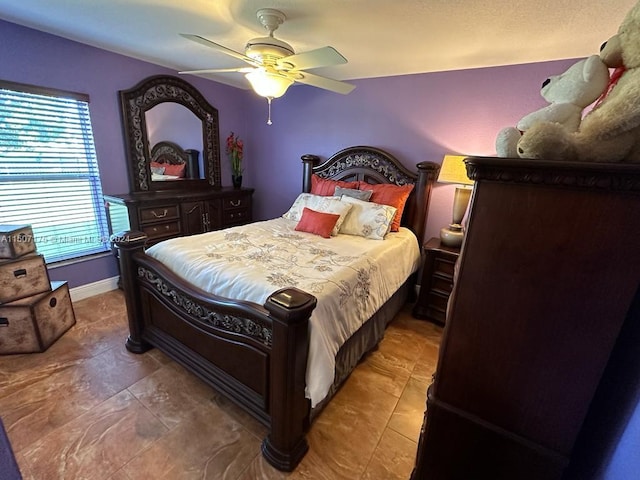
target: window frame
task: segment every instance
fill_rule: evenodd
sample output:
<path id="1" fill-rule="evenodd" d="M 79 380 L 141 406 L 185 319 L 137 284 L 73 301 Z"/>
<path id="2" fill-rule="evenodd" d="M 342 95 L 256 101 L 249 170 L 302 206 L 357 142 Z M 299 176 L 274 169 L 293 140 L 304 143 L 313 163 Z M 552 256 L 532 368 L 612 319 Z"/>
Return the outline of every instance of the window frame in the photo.
<path id="1" fill-rule="evenodd" d="M 12 178 L 10 165 L 7 174 L 0 173 L 0 189 L 6 186 L 5 195 L 12 190 L 20 190 L 20 182 L 24 182 L 23 189 L 29 187 L 27 182 L 50 181 L 50 187 L 56 183 L 66 185 L 67 195 L 70 201 L 80 191 L 82 203 L 78 204 L 72 211 L 80 215 L 90 213 L 91 222 L 80 221 L 81 228 L 70 230 L 74 223 L 68 223 L 47 227 L 39 226 L 28 218 L 21 222 L 11 217 L 7 223 L 5 218 L 0 218 L 0 224 L 8 223 L 14 225 L 31 225 L 34 232 L 34 238 L 38 251 L 44 254 L 48 264 L 72 263 L 90 257 L 103 255 L 110 251 L 108 218 L 104 202 L 97 154 L 91 117 L 90 98 L 88 94 L 9 81 L 0 79 L 0 89 L 12 92 L 17 95 L 31 95 L 52 97 L 52 103 L 61 98 L 60 108 L 68 100 L 77 102 L 78 111 L 77 115 L 78 125 L 73 130 L 75 161 L 59 162 L 62 171 L 58 174 L 38 172 L 28 160 L 23 163 L 36 171 L 22 175 L 14 173 Z M 7 134 L 3 137 L 0 131 L 0 165 L 4 162 L 5 166 L 11 162 L 11 137 Z M 45 134 L 42 139 L 38 138 L 35 143 L 45 144 L 44 139 L 56 139 L 55 135 Z M 62 159 L 65 153 L 63 145 L 59 151 L 53 151 L 54 157 L 59 154 Z M 41 151 L 34 150 L 34 159 L 47 150 L 43 147 Z M 76 190 L 69 185 L 75 181 L 79 183 L 80 189 Z M 2 101 L 1 111 L 8 113 L 10 109 L 5 109 Z M 61 115 L 62 108 L 51 115 Z M 36 132 L 46 132 L 46 126 Z M 23 193 L 25 199 L 29 197 L 30 193 Z M 35 213 L 39 207 L 35 206 L 31 208 Z M 42 230 L 49 233 L 39 235 Z M 50 202 L 42 201 L 40 206 Z M 42 160 L 32 160 L 34 164 Z M 48 246 L 49 241 L 56 245 Z M 12 133 L 9 128 L 5 132 Z M 80 156 L 76 152 L 83 152 Z M 74 164 L 77 168 L 73 172 Z M 8 114 L 4 117 L 10 119 Z"/>

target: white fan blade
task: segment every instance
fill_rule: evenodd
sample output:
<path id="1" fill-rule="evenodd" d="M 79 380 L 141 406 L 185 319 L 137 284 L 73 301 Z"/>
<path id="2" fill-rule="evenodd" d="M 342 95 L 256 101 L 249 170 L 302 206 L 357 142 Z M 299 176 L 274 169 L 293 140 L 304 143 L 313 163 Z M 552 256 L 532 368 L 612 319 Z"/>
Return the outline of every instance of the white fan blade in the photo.
<path id="1" fill-rule="evenodd" d="M 254 67 L 242 67 L 238 68 L 232 68 L 210 69 L 195 70 L 185 71 L 179 71 L 178 74 L 197 74 L 216 73 L 239 72 L 244 73 L 248 73 L 254 70 Z"/>
<path id="2" fill-rule="evenodd" d="M 290 76 L 297 82 L 342 94 L 349 94 L 355 87 L 355 85 L 321 76 L 304 72 L 294 72 L 297 74 Z"/>
<path id="3" fill-rule="evenodd" d="M 288 70 L 298 70 L 311 69 L 326 66 L 338 65 L 347 63 L 347 59 L 332 47 L 327 46 L 321 48 L 288 56 L 277 60 L 276 62 L 279 67 Z"/>
<path id="4" fill-rule="evenodd" d="M 221 45 L 211 41 L 205 38 L 198 35 L 188 34 L 184 34 L 180 33 L 181 36 L 188 39 L 219 51 L 223 53 L 238 59 L 242 60 L 255 66 L 261 66 L 261 63 L 250 57 Z"/>

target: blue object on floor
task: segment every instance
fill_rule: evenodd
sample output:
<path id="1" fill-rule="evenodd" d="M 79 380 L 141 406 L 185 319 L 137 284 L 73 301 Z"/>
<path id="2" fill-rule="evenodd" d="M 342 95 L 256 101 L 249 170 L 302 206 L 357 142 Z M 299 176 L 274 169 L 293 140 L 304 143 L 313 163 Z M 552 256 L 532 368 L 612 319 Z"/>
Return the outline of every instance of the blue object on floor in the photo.
<path id="1" fill-rule="evenodd" d="M 0 418 L 0 476 L 1 480 L 22 480 L 22 476 L 19 469 L 14 455 L 3 425 Z"/>

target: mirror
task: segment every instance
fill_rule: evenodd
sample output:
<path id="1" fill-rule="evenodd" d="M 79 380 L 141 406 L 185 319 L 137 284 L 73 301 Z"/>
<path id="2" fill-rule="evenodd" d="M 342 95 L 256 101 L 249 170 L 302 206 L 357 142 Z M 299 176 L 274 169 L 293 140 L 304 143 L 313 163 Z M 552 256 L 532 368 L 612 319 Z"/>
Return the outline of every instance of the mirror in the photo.
<path id="1" fill-rule="evenodd" d="M 151 181 L 170 181 L 186 179 L 204 179 L 204 166 L 199 153 L 203 151 L 202 136 L 203 125 L 201 121 L 192 111 L 180 104 L 171 102 L 166 102 L 157 105 L 145 112 L 145 122 L 147 129 L 148 143 L 151 154 Z M 171 175 L 176 168 L 167 166 L 165 169 L 162 164 L 182 166 L 184 155 L 180 155 L 181 150 L 186 153 L 195 152 L 196 158 L 187 155 L 185 166 L 181 168 L 181 175 Z M 168 159 L 159 158 L 159 150 L 164 150 L 163 155 L 169 155 Z M 158 160 L 165 160 L 163 163 Z M 181 146 L 186 146 L 183 150 Z"/>
<path id="2" fill-rule="evenodd" d="M 144 80 L 131 89 L 120 91 L 121 109 L 125 134 L 131 190 L 135 192 L 182 188 L 221 187 L 218 113 L 192 85 L 178 77 L 168 76 L 155 76 Z"/>

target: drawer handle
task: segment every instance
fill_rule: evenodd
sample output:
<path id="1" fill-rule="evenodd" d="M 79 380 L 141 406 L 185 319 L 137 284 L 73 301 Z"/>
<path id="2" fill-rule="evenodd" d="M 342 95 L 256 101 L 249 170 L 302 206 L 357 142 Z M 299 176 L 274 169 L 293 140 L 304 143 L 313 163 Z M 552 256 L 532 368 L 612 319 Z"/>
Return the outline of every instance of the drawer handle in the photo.
<path id="1" fill-rule="evenodd" d="M 168 214 L 168 210 L 166 209 L 164 209 L 162 213 L 162 214 L 155 213 L 157 212 L 153 210 L 151 212 L 154 217 L 157 218 L 164 218 Z"/>
<path id="2" fill-rule="evenodd" d="M 27 275 L 27 273 L 26 269 L 18 269 L 13 272 L 15 278 L 19 278 L 26 277 Z"/>
<path id="3" fill-rule="evenodd" d="M 241 199 L 239 199 L 235 201 L 234 200 L 230 200 L 230 204 L 234 207 L 239 207 L 241 204 L 242 203 Z"/>
<path id="4" fill-rule="evenodd" d="M 0 317 L 0 327 L 8 327 L 9 325 L 9 319 L 5 317 Z"/>

